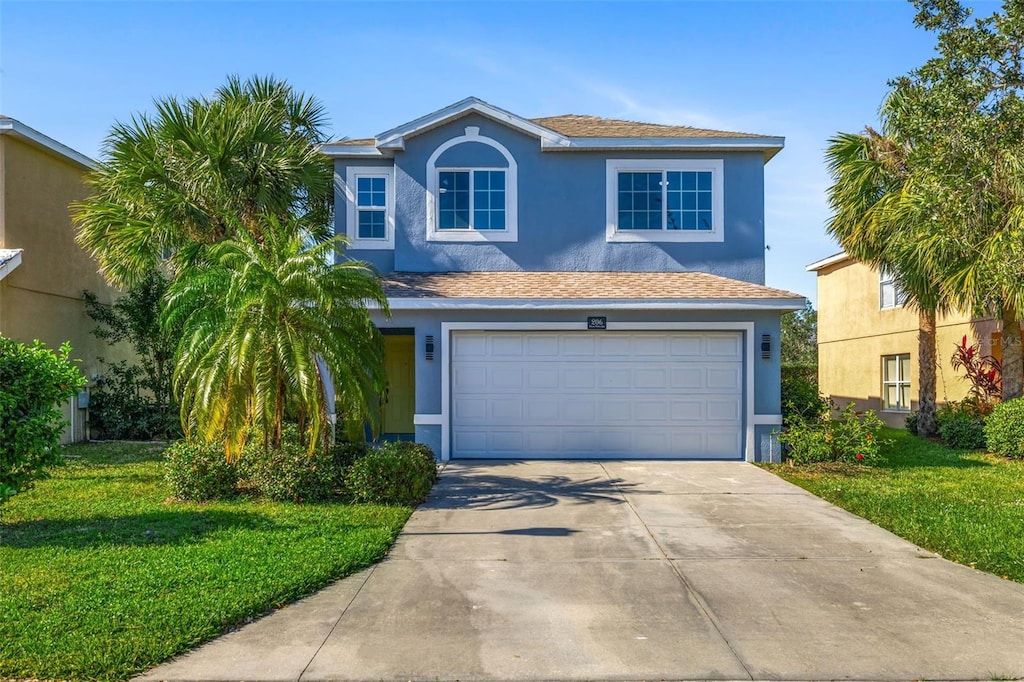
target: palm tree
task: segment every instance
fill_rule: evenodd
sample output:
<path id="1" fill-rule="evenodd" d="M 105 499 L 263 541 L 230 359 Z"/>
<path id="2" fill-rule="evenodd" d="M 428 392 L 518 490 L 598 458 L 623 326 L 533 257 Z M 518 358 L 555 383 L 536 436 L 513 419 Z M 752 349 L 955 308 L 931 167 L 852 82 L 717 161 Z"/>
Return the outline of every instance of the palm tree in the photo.
<path id="1" fill-rule="evenodd" d="M 118 286 L 131 287 L 172 254 L 171 267 L 179 269 L 201 254 L 203 247 L 245 232 L 259 241 L 265 216 L 296 216 L 317 240 L 328 239 L 333 196 L 333 171 L 329 161 L 314 146 L 325 139 L 320 130 L 325 121 L 324 108 L 314 99 L 294 91 L 288 84 L 269 78 L 252 78 L 244 82 L 233 76 L 210 98 L 156 100 L 154 116 L 138 115 L 129 123 L 116 123 L 105 142 L 103 160 L 89 178 L 94 194 L 73 206 L 80 244 L 97 259 L 106 278 Z"/>
<path id="2" fill-rule="evenodd" d="M 909 143 L 902 141 L 889 115 L 903 103 L 891 95 L 882 108 L 883 126 L 881 133 L 869 127 L 860 134 L 840 133 L 830 140 L 826 153 L 826 161 L 833 180 L 827 196 L 833 213 L 825 228 L 851 256 L 876 268 L 890 272 L 906 298 L 904 304 L 917 311 L 919 318 L 918 353 L 918 385 L 919 400 L 918 433 L 925 436 L 935 434 L 936 384 L 936 314 L 949 308 L 940 288 L 934 261 L 922 258 L 918 249 L 919 234 L 913 216 L 900 208 L 909 200 L 910 170 L 907 164 Z"/>
<path id="3" fill-rule="evenodd" d="M 375 276 L 363 263 L 348 261 L 333 266 L 335 241 L 310 245 L 294 222 L 268 218 L 258 240 L 245 229 L 236 229 L 234 237 L 209 246 L 204 260 L 190 263 L 169 289 L 163 321 L 166 326 L 179 325 L 183 331 L 175 362 L 174 383 L 181 398 L 182 420 L 187 436 L 213 442 L 224 441 L 229 458 L 237 455 L 252 429 L 269 449 L 280 445 L 285 419 L 296 420 L 311 449 L 329 437 L 324 385 L 332 379 L 324 370 L 329 367 L 346 405 L 356 407 L 345 414 L 348 428 L 361 430 L 370 412 L 358 406 L 374 405 L 384 388 L 383 343 L 364 306 L 369 301 L 387 311 L 386 299 Z"/>

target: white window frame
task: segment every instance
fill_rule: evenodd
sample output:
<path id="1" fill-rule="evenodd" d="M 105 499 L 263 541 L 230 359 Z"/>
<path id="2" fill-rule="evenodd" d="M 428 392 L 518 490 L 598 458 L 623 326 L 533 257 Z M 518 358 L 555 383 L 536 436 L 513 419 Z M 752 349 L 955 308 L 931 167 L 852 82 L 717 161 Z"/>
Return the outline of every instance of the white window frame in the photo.
<path id="1" fill-rule="evenodd" d="M 346 235 L 349 241 L 348 249 L 384 250 L 394 249 L 395 239 L 395 170 L 393 166 L 363 166 L 347 168 L 342 188 L 346 202 Z M 358 181 L 360 177 L 374 178 L 385 177 L 385 238 L 360 238 L 358 232 L 358 208 L 357 201 Z"/>
<path id="2" fill-rule="evenodd" d="M 469 173 L 469 206 L 470 228 L 455 228 L 441 229 L 440 224 L 440 205 L 438 209 L 438 220 L 437 233 L 448 234 L 455 232 L 462 232 L 473 231 L 477 229 L 473 224 L 475 217 L 475 171 L 499 171 L 505 174 L 505 186 L 506 204 L 505 208 L 506 218 L 506 228 L 499 230 L 490 229 L 485 231 L 502 233 L 507 231 L 507 199 L 508 169 L 503 167 L 440 167 L 436 169 L 438 176 L 438 182 L 440 182 L 440 174 L 444 172 L 464 172 Z M 438 190 L 438 197 L 441 192 L 440 186 Z"/>
<path id="3" fill-rule="evenodd" d="M 895 276 L 883 268 L 879 273 L 879 310 L 887 310 L 905 307 L 906 295 L 901 289 L 896 281 Z M 885 298 L 885 292 L 887 287 L 892 288 L 892 305 L 886 305 Z"/>
<path id="4" fill-rule="evenodd" d="M 426 240 L 434 242 L 518 242 L 518 164 L 509 150 L 497 140 L 481 135 L 477 126 L 466 126 L 464 135 L 447 140 L 436 148 L 426 163 Z M 450 229 L 444 230 L 439 229 L 439 172 L 444 171 L 463 171 L 467 170 L 505 170 L 505 230 Z M 441 155 L 450 148 L 465 142 L 474 142 L 490 146 L 500 152 L 508 163 L 507 167 L 438 167 L 437 162 Z"/>
<path id="5" fill-rule="evenodd" d="M 911 378 L 902 376 L 902 358 L 906 358 L 909 372 L 910 353 L 895 353 L 881 356 L 882 373 L 882 386 L 881 407 L 884 412 L 911 412 L 911 404 L 903 406 L 887 406 L 888 387 L 895 387 L 898 397 L 902 396 L 902 387 L 906 385 L 908 394 L 908 402 L 912 402 L 912 397 L 909 396 L 911 384 Z M 893 378 L 886 378 L 887 359 L 895 359 L 897 376 Z"/>
<path id="6" fill-rule="evenodd" d="M 724 163 L 722 159 L 682 159 L 672 160 L 650 159 L 608 159 L 606 163 L 606 242 L 723 242 L 725 237 L 724 222 Z M 712 172 L 712 215 L 713 229 L 709 231 L 693 230 L 618 230 L 618 175 L 620 171 L 631 172 L 646 172 L 687 171 Z M 663 205 L 663 211 L 667 211 L 667 206 Z"/>

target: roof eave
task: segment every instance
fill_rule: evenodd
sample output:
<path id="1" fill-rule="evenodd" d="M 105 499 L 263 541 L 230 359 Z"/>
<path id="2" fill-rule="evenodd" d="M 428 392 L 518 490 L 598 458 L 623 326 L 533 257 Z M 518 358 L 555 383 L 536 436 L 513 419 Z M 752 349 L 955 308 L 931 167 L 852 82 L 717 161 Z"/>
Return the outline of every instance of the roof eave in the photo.
<path id="1" fill-rule="evenodd" d="M 805 298 L 774 298 L 770 299 L 744 298 L 652 299 L 620 299 L 574 298 L 555 299 L 521 298 L 388 297 L 388 305 L 393 310 L 449 310 L 453 309 L 474 310 L 524 310 L 547 309 L 574 310 L 584 309 L 593 310 L 709 310 L 782 311 L 800 310 L 805 307 Z"/>
<path id="2" fill-rule="evenodd" d="M 468 113 L 474 112 L 538 138 L 544 142 L 558 145 L 569 143 L 567 138 L 552 130 L 483 101 L 475 97 L 468 97 L 458 102 L 376 135 L 377 148 L 399 150 L 404 149 L 405 139 L 419 133 L 424 132 Z"/>
<path id="3" fill-rule="evenodd" d="M 14 249 L 15 253 L 9 258 L 0 263 L 0 280 L 3 279 L 20 265 L 22 261 L 23 249 Z"/>
<path id="4" fill-rule="evenodd" d="M 629 149 L 678 150 L 693 151 L 760 151 L 764 154 L 766 163 L 784 148 L 785 137 L 737 138 L 707 137 L 703 138 L 621 138 L 577 137 L 569 139 L 569 145 L 551 145 L 542 141 L 542 148 L 546 151 L 585 151 Z"/>
<path id="5" fill-rule="evenodd" d="M 373 145 L 347 145 L 339 143 L 324 143 L 319 146 L 320 151 L 330 158 L 384 158 L 391 157 L 392 153 L 387 153 Z"/>
<path id="6" fill-rule="evenodd" d="M 9 134 L 30 144 L 31 145 L 70 161 L 87 170 L 94 170 L 97 163 L 92 159 L 46 135 L 26 125 L 15 119 L 5 117 L 0 119 L 0 135 Z"/>
<path id="7" fill-rule="evenodd" d="M 809 272 L 817 272 L 827 267 L 847 261 L 853 260 L 851 256 L 849 256 L 845 251 L 833 255 L 812 263 L 806 266 L 805 270 Z"/>

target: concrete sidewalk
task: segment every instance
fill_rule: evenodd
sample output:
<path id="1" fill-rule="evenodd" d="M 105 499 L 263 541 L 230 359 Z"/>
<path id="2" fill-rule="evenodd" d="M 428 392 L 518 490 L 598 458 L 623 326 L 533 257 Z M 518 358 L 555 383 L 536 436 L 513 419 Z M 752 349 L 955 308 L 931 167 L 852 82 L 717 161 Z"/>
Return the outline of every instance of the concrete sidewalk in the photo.
<path id="1" fill-rule="evenodd" d="M 1024 676 L 1024 587 L 938 558 L 749 464 L 678 462 L 494 462 L 449 464 L 428 502 L 415 512 L 387 560 L 146 674 L 140 680 L 657 680 L 987 679 Z"/>

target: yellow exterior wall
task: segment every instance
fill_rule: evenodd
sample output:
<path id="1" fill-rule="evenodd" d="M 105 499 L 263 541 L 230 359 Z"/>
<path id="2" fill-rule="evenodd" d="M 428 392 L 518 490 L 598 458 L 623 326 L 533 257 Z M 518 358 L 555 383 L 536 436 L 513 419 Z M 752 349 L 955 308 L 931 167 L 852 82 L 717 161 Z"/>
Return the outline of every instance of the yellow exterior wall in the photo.
<path id="1" fill-rule="evenodd" d="M 846 260 L 818 270 L 818 314 L 819 388 L 824 395 L 833 399 L 840 408 L 852 399 L 859 409 L 873 409 L 889 426 L 902 427 L 907 412 L 882 410 L 882 357 L 887 355 L 910 354 L 910 388 L 912 409 L 917 410 L 918 386 L 918 314 L 908 308 L 879 309 L 879 273 L 862 263 Z M 990 319 L 972 319 L 962 314 L 953 314 L 937 319 L 937 398 L 939 403 L 961 399 L 967 395 L 968 385 L 949 364 L 955 347 L 965 334 L 970 341 L 980 341 L 983 353 L 991 353 L 991 334 L 998 329 L 998 323 Z"/>
<path id="2" fill-rule="evenodd" d="M 82 180 L 86 170 L 70 160 L 17 138 L 10 134 L 0 135 L 0 175 L 2 179 L 2 210 L 0 214 L 0 248 L 24 249 L 21 265 L 0 281 L 0 334 L 24 342 L 39 339 L 54 349 L 66 340 L 71 343 L 74 357 L 82 360 L 80 367 L 89 379 L 102 370 L 97 357 L 114 360 L 130 357 L 130 350 L 124 346 L 110 348 L 90 334 L 94 324 L 85 312 L 82 290 L 94 291 L 101 302 L 110 303 L 116 292 L 106 285 L 97 271 L 97 265 L 74 241 L 75 234 L 68 208 L 69 203 L 85 197 L 87 190 Z M 69 427 L 64 440 L 82 440 L 85 436 L 85 410 L 73 410 L 70 400 L 64 409 L 66 420 L 74 419 L 74 432 Z"/>

